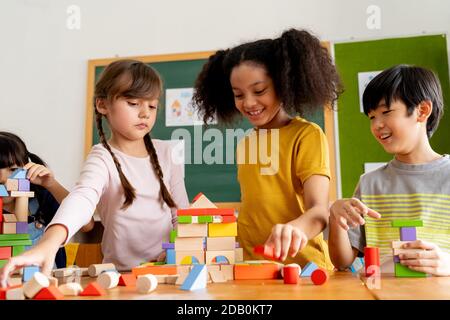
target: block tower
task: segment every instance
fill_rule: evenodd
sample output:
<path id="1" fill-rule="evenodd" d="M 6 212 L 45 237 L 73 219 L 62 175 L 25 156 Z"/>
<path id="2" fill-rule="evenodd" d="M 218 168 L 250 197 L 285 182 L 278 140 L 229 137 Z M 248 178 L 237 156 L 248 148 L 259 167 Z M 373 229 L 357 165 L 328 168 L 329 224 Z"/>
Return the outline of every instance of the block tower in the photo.
<path id="1" fill-rule="evenodd" d="M 425 273 L 412 270 L 405 266 L 400 263 L 399 254 L 408 251 L 408 252 L 415 251 L 425 251 L 420 249 L 402 249 L 403 244 L 408 242 L 417 240 L 416 227 L 422 227 L 423 225 L 422 220 L 395 220 L 390 224 L 395 228 L 400 228 L 400 241 L 393 241 L 392 245 L 395 269 L 395 277 L 426 277 Z"/>
<path id="2" fill-rule="evenodd" d="M 34 197 L 34 192 L 30 192 L 30 181 L 26 177 L 26 169 L 16 169 L 7 180 L 6 185 L 0 185 L 0 268 L 4 266 L 10 257 L 18 255 L 25 251 L 27 246 L 31 246 L 32 242 L 28 233 L 28 201 L 30 197 Z M 3 197 L 11 197 L 15 198 L 15 213 L 3 213 Z"/>

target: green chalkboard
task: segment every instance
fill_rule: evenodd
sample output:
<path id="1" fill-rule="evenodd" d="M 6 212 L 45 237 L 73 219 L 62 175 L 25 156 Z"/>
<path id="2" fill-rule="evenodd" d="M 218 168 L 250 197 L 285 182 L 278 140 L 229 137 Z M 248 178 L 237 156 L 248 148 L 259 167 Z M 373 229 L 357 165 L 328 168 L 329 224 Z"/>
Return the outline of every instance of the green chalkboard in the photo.
<path id="1" fill-rule="evenodd" d="M 195 126 L 187 126 L 169 127 L 165 125 L 165 92 L 161 98 L 156 122 L 150 136 L 157 139 L 170 140 L 175 129 L 185 129 L 190 133 L 191 141 L 185 140 L 185 153 L 190 156 L 185 166 L 185 182 L 190 201 L 199 192 L 205 193 L 213 202 L 240 202 L 240 190 L 236 175 L 236 164 L 227 164 L 226 154 L 235 160 L 235 148 L 238 139 L 234 138 L 232 143 L 226 140 L 226 129 L 231 129 L 211 124 L 208 129 L 213 128 L 218 130 L 222 133 L 223 141 L 205 137 L 205 126 L 201 125 Z M 138 59 L 147 63 L 157 70 L 163 79 L 164 89 L 181 88 L 190 88 L 194 86 L 195 80 L 207 58 L 211 53 L 201 53 L 202 58 L 192 58 L 192 53 L 187 60 L 184 55 L 180 55 L 175 60 L 171 55 L 169 61 L 164 61 L 166 56 L 154 57 L 142 57 Z M 118 59 L 106 59 L 104 60 L 91 60 L 89 72 L 94 74 L 87 78 L 91 83 L 88 87 L 87 109 L 88 117 L 86 125 L 91 127 L 87 129 L 87 151 L 93 145 L 99 143 L 99 139 L 92 116 L 94 112 L 92 103 L 93 89 L 95 82 L 107 64 Z M 202 153 L 211 151 L 207 147 L 213 142 L 218 142 L 222 149 L 222 162 L 210 164 L 204 162 Z M 324 112 L 320 112 L 307 118 L 324 128 Z M 244 120 L 235 125 L 234 128 L 240 128 L 244 131 L 252 127 L 248 121 Z M 199 165 L 196 159 L 202 159 Z"/>
<path id="2" fill-rule="evenodd" d="M 341 165 L 340 169 L 342 186 L 342 196 L 347 197 L 352 195 L 360 176 L 364 171 L 364 162 L 386 162 L 392 159 L 392 155 L 387 154 L 371 134 L 369 126 L 369 120 L 359 109 L 358 72 L 380 71 L 397 64 L 410 64 L 425 67 L 433 70 L 438 76 L 441 83 L 444 97 L 444 103 L 447 107 L 450 101 L 449 76 L 446 36 L 442 35 L 422 36 L 336 44 L 334 48 L 336 65 L 344 83 L 345 91 L 338 100 L 339 144 L 340 161 Z M 431 144 L 434 149 L 441 154 L 450 152 L 450 115 L 447 108 L 437 131 L 431 139 Z"/>

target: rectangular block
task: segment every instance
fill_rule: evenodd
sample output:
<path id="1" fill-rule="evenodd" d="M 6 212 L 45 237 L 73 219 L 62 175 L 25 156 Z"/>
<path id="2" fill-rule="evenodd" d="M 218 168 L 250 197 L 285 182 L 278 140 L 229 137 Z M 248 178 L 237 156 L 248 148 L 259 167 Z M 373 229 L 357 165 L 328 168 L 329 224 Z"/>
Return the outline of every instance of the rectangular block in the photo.
<path id="1" fill-rule="evenodd" d="M 27 234 L 28 232 L 28 223 L 26 222 L 16 222 L 16 234 Z"/>
<path id="2" fill-rule="evenodd" d="M 4 268 L 3 267 L 8 261 L 8 259 L 4 259 L 6 260 L 0 260 L 0 268 Z"/>
<path id="3" fill-rule="evenodd" d="M 11 191 L 10 196 L 13 197 L 26 197 L 30 198 L 34 197 L 34 192 L 18 191 Z"/>
<path id="4" fill-rule="evenodd" d="M 0 244 L 1 246 L 1 241 L 21 240 L 29 240 L 30 238 L 29 234 L 20 234 L 8 235 L 0 234 Z"/>
<path id="5" fill-rule="evenodd" d="M 236 216 L 232 215 L 233 216 L 229 215 L 231 216 L 213 216 L 213 220 L 212 223 L 230 223 L 235 222 L 237 221 Z"/>
<path id="6" fill-rule="evenodd" d="M 10 223 L 15 222 L 17 222 L 17 218 L 16 218 L 15 214 L 3 214 L 3 221 L 6 222 Z"/>
<path id="7" fill-rule="evenodd" d="M 177 267 L 175 266 L 147 266 L 143 267 L 138 267 L 132 268 L 132 272 L 136 277 L 140 275 L 150 274 L 159 275 L 172 275 L 177 274 Z"/>
<path id="8" fill-rule="evenodd" d="M 198 223 L 212 223 L 213 221 L 213 216 L 198 216 Z"/>
<path id="9" fill-rule="evenodd" d="M 28 282 L 33 276 L 36 272 L 40 272 L 40 268 L 37 266 L 27 266 L 23 268 L 23 272 L 22 279 L 23 282 Z"/>
<path id="10" fill-rule="evenodd" d="M 175 240 L 177 236 L 177 231 L 174 229 L 173 228 L 170 232 L 170 243 L 174 243 Z"/>
<path id="11" fill-rule="evenodd" d="M 12 256 L 17 256 L 23 253 L 24 251 L 25 253 L 25 246 L 21 245 L 23 246 L 18 245 L 20 246 L 16 246 L 12 247 Z"/>
<path id="12" fill-rule="evenodd" d="M 13 247 L 17 245 L 30 246 L 32 245 L 32 241 L 30 240 L 9 240 L 7 241 L 2 241 L 0 242 L 0 246 L 11 246 Z M 26 247 L 25 249 L 27 249 Z"/>
<path id="13" fill-rule="evenodd" d="M 200 237 L 196 237 L 182 238 L 178 237 L 175 241 L 175 250 L 178 251 L 200 251 L 204 250 L 204 238 Z"/>
<path id="14" fill-rule="evenodd" d="M 398 256 L 394 256 L 393 259 L 394 263 L 400 263 L 400 258 Z"/>
<path id="15" fill-rule="evenodd" d="M 218 216 L 216 215 L 227 216 L 234 215 L 234 209 L 230 208 L 196 208 L 194 209 L 178 209 L 177 211 L 177 215 L 180 216 Z"/>
<path id="16" fill-rule="evenodd" d="M 18 180 L 16 179 L 7 179 L 7 181 L 5 185 L 8 192 L 9 191 L 17 191 L 18 189 Z"/>
<path id="17" fill-rule="evenodd" d="M 403 265 L 399 263 L 395 263 L 395 276 L 398 277 L 427 277 L 426 273 L 414 271 Z"/>
<path id="18" fill-rule="evenodd" d="M 176 259 L 176 263 L 177 265 L 196 264 L 204 264 L 205 262 L 205 253 L 202 249 L 201 251 L 175 251 Z"/>
<path id="19" fill-rule="evenodd" d="M 243 257 L 243 248 L 236 248 L 234 249 L 235 253 L 235 262 L 242 262 L 244 260 Z"/>
<path id="20" fill-rule="evenodd" d="M 173 249 L 167 249 L 166 252 L 166 263 L 169 264 L 176 264 L 176 257 L 175 250 Z"/>
<path id="21" fill-rule="evenodd" d="M 392 241 L 391 244 L 391 248 L 396 249 L 401 249 L 403 245 L 408 243 L 411 241 Z"/>
<path id="22" fill-rule="evenodd" d="M 210 250 L 206 251 L 206 257 L 205 255 L 206 264 L 223 264 L 221 263 L 228 264 L 234 264 L 235 262 L 235 254 L 234 250 L 224 251 L 226 250 L 220 251 L 208 251 Z M 221 257 L 225 257 L 227 259 L 221 259 Z"/>
<path id="23" fill-rule="evenodd" d="M 5 197 L 9 196 L 8 192 L 6 188 L 3 184 L 0 184 L 0 197 Z"/>
<path id="24" fill-rule="evenodd" d="M 279 270 L 280 267 L 276 264 L 247 265 L 235 264 L 234 267 L 234 280 L 253 279 L 257 280 L 274 279 L 278 279 L 280 273 Z"/>
<path id="25" fill-rule="evenodd" d="M 166 250 L 167 249 L 173 249 L 175 248 L 175 244 L 174 243 L 170 243 L 171 242 L 167 243 L 162 243 L 162 249 Z"/>
<path id="26" fill-rule="evenodd" d="M 391 226 L 394 227 L 422 227 L 423 225 L 423 221 L 421 220 L 409 220 L 404 219 L 400 220 L 394 220 L 391 222 Z"/>
<path id="27" fill-rule="evenodd" d="M 208 226 L 208 237 L 233 237 L 237 236 L 237 224 L 235 221 L 234 223 L 230 223 L 210 224 Z"/>
<path id="28" fill-rule="evenodd" d="M 206 248 L 209 252 L 209 250 L 213 251 L 228 250 L 234 250 L 235 248 L 235 237 L 210 237 L 206 238 Z"/>
<path id="29" fill-rule="evenodd" d="M 420 249 L 393 249 L 393 255 L 395 256 L 406 253 L 419 253 L 426 252 L 426 250 Z"/>
<path id="30" fill-rule="evenodd" d="M 29 192 L 30 190 L 30 181 L 26 179 L 18 179 L 18 191 L 24 191 Z"/>
<path id="31" fill-rule="evenodd" d="M 414 227 L 401 227 L 400 230 L 400 240 L 403 241 L 413 241 L 417 240 L 416 232 L 416 228 Z"/>
<path id="32" fill-rule="evenodd" d="M 206 237 L 208 234 L 208 225 L 206 224 L 178 224 L 177 227 L 177 237 Z"/>
<path id="33" fill-rule="evenodd" d="M 227 281 L 230 280 L 234 280 L 234 265 L 230 264 L 230 265 L 225 264 L 221 264 L 220 267 L 220 269 L 224 276 Z"/>
<path id="34" fill-rule="evenodd" d="M 9 259 L 12 255 L 12 247 L 0 247 L 0 260 L 7 259 Z"/>
<path id="35" fill-rule="evenodd" d="M 12 223 L 4 222 L 3 223 L 3 234 L 16 234 L 16 222 L 10 222 Z"/>
<path id="36" fill-rule="evenodd" d="M 191 224 L 192 222 L 192 216 L 178 216 L 178 223 L 183 224 Z"/>

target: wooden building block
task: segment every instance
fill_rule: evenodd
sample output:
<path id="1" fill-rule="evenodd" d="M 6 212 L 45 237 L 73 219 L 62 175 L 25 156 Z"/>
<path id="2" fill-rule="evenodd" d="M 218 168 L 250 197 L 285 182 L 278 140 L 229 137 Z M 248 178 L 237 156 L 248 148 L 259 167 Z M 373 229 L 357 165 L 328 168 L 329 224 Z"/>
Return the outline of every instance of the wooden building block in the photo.
<path id="1" fill-rule="evenodd" d="M 176 275 L 167 275 L 165 278 L 165 282 L 166 284 L 170 284 L 174 285 L 176 282 L 179 276 L 178 274 Z"/>
<path id="2" fill-rule="evenodd" d="M 170 243 L 174 243 L 175 240 L 177 236 L 177 231 L 174 229 L 173 228 L 170 232 Z"/>
<path id="3" fill-rule="evenodd" d="M 366 277 L 369 277 L 375 273 L 375 270 L 371 270 L 374 269 L 369 267 L 373 266 L 377 266 L 380 267 L 379 248 L 375 247 L 365 247 L 364 250 L 364 259 L 365 273 Z"/>
<path id="4" fill-rule="evenodd" d="M 18 168 L 14 170 L 8 178 L 11 179 L 26 179 L 27 170 L 22 168 Z"/>
<path id="5" fill-rule="evenodd" d="M 175 250 L 178 251 L 200 251 L 204 250 L 204 238 L 202 237 L 192 237 L 182 238 L 178 237 L 175 241 Z"/>
<path id="6" fill-rule="evenodd" d="M 185 280 L 180 288 L 182 290 L 195 290 L 199 289 L 206 288 L 207 282 L 207 270 L 206 265 L 202 264 L 197 264 L 199 265 L 194 265 L 191 271 Z"/>
<path id="7" fill-rule="evenodd" d="M 22 191 L 29 192 L 30 190 L 30 181 L 26 179 L 18 179 L 18 191 Z"/>
<path id="8" fill-rule="evenodd" d="M 118 285 L 121 286 L 135 286 L 136 284 L 136 277 L 133 273 L 130 273 L 126 274 L 121 274 Z"/>
<path id="9" fill-rule="evenodd" d="M 9 247 L 0 247 L 0 260 L 7 259 L 9 259 L 12 255 L 12 247 L 8 246 Z"/>
<path id="10" fill-rule="evenodd" d="M 162 243 L 162 249 L 164 250 L 171 249 L 175 249 L 175 245 L 174 243 L 170 243 L 169 241 L 169 243 L 165 242 L 166 243 Z"/>
<path id="11" fill-rule="evenodd" d="M 167 274 L 170 275 L 177 274 L 177 267 L 175 266 L 146 266 L 144 267 L 138 267 L 132 268 L 132 274 L 136 277 L 140 276 L 141 275 L 151 274 L 158 275 L 163 275 Z"/>
<path id="12" fill-rule="evenodd" d="M 0 287 L 0 300 L 4 300 L 6 299 L 6 295 L 7 291 L 12 289 L 22 287 L 22 284 L 18 284 L 16 285 L 9 285 L 8 287 L 4 288 Z"/>
<path id="13" fill-rule="evenodd" d="M 23 287 L 21 286 L 13 288 L 12 288 L 6 291 L 6 300 L 25 300 L 25 296 L 23 291 Z"/>
<path id="14" fill-rule="evenodd" d="M 402 246 L 405 244 L 410 243 L 410 241 L 392 241 L 391 243 L 391 247 L 394 249 L 402 249 Z"/>
<path id="15" fill-rule="evenodd" d="M 15 214 L 3 214 L 3 222 L 12 223 L 12 222 L 16 222 L 18 221 Z"/>
<path id="16" fill-rule="evenodd" d="M 254 253 L 264 257 L 266 259 L 276 259 L 274 249 L 273 247 L 265 245 L 258 245 L 254 247 L 253 250 Z"/>
<path id="17" fill-rule="evenodd" d="M 116 271 L 105 271 L 107 272 L 103 272 L 98 276 L 97 280 L 97 283 L 104 289 L 111 289 L 117 287 L 117 286 L 119 282 L 120 274 Z"/>
<path id="18" fill-rule="evenodd" d="M 49 282 L 51 287 L 52 286 L 58 287 L 59 283 L 58 279 L 52 276 L 48 276 Z"/>
<path id="19" fill-rule="evenodd" d="M 33 299 L 36 300 L 60 300 L 64 299 L 64 296 L 58 288 L 54 286 L 49 286 L 49 287 L 41 289 Z"/>
<path id="20" fill-rule="evenodd" d="M 227 281 L 223 272 L 219 270 L 220 271 L 216 271 L 212 270 L 214 271 L 209 271 L 209 275 L 213 283 L 222 283 Z"/>
<path id="21" fill-rule="evenodd" d="M 199 193 L 195 198 L 194 196 L 193 202 L 190 207 L 191 208 L 217 208 L 217 206 L 206 197 L 203 193 Z"/>
<path id="22" fill-rule="evenodd" d="M 188 237 L 207 237 L 208 233 L 208 225 L 206 224 L 178 224 L 177 227 L 177 238 Z"/>
<path id="23" fill-rule="evenodd" d="M 234 265 L 230 264 L 230 265 L 225 264 L 221 264 L 220 266 L 220 270 L 224 276 L 227 281 L 230 280 L 234 280 Z"/>
<path id="24" fill-rule="evenodd" d="M 15 214 L 18 222 L 23 222 L 27 223 L 28 221 L 29 209 L 28 205 L 30 200 L 26 197 L 20 197 L 15 199 Z"/>
<path id="25" fill-rule="evenodd" d="M 193 257 L 197 260 L 196 263 L 204 264 L 205 262 L 205 252 L 202 250 L 196 250 L 194 251 L 175 251 L 176 259 L 176 264 L 185 264 L 187 263 L 183 261 L 185 257 Z M 192 262 L 188 263 L 192 265 Z"/>
<path id="26" fill-rule="evenodd" d="M 27 234 L 28 232 L 28 223 L 26 222 L 16 222 L 16 234 Z"/>
<path id="27" fill-rule="evenodd" d="M 101 273 L 105 271 L 116 271 L 116 268 L 114 264 L 112 263 L 108 263 L 104 264 L 94 264 L 90 265 L 88 269 L 88 273 L 90 277 L 94 277 L 98 276 Z"/>
<path id="28" fill-rule="evenodd" d="M 22 280 L 23 282 L 27 282 L 31 280 L 33 277 L 35 273 L 40 272 L 40 267 L 38 266 L 25 266 L 23 269 Z"/>
<path id="29" fill-rule="evenodd" d="M 235 237 L 210 237 L 206 238 L 206 250 L 211 251 L 230 250 L 234 250 L 235 248 Z"/>
<path id="30" fill-rule="evenodd" d="M 189 272 L 184 272 L 180 274 L 179 274 L 175 282 L 175 285 L 182 285 L 186 279 L 189 274 Z"/>
<path id="31" fill-rule="evenodd" d="M 95 281 L 90 283 L 89 283 L 79 295 L 82 296 L 102 296 L 106 295 L 106 291 Z"/>
<path id="32" fill-rule="evenodd" d="M 413 241 L 417 240 L 416 229 L 415 227 L 401 227 L 400 230 L 400 240 L 403 241 Z"/>
<path id="33" fill-rule="evenodd" d="M 208 237 L 236 237 L 237 235 L 237 223 L 236 222 L 232 223 L 208 224 Z"/>
<path id="34" fill-rule="evenodd" d="M 299 281 L 299 274 L 300 274 L 298 266 L 292 266 L 286 265 L 288 266 L 284 266 L 282 270 L 282 273 L 284 284 L 297 284 Z"/>
<path id="35" fill-rule="evenodd" d="M 5 197 L 9 196 L 8 192 L 5 186 L 6 185 L 0 184 L 0 197 Z"/>
<path id="36" fill-rule="evenodd" d="M 262 264 L 258 265 L 254 264 L 234 264 L 234 280 L 249 279 L 263 280 L 266 279 L 278 279 L 280 272 L 280 267 L 276 264 L 266 263 L 268 264 Z"/>
<path id="37" fill-rule="evenodd" d="M 35 192 L 28 191 L 30 192 L 22 191 L 11 191 L 10 194 L 11 197 L 17 197 L 15 198 L 22 197 L 33 198 L 35 196 L 34 193 Z"/>
<path id="38" fill-rule="evenodd" d="M 58 287 L 58 288 L 63 295 L 66 296 L 78 296 L 83 290 L 82 285 L 76 282 L 71 282 L 69 283 L 63 284 Z"/>
<path id="39" fill-rule="evenodd" d="M 313 271 L 317 269 L 319 267 L 313 262 L 308 262 L 304 267 L 301 273 L 301 277 L 309 277 L 311 276 Z"/>
<path id="40" fill-rule="evenodd" d="M 142 294 L 146 294 L 151 292 L 156 289 L 158 285 L 158 281 L 156 277 L 152 274 L 148 274 L 144 275 L 141 275 L 137 277 L 136 285 L 137 289 L 138 292 Z"/>
<path id="41" fill-rule="evenodd" d="M 206 264 L 219 264 L 222 262 L 214 262 L 214 259 L 222 256 L 226 258 L 227 262 L 224 263 L 227 264 L 234 264 L 235 262 L 235 254 L 234 250 L 230 250 L 226 251 L 225 250 L 219 251 L 208 251 L 210 250 L 206 251 L 206 256 L 205 261 L 206 259 Z"/>
<path id="42" fill-rule="evenodd" d="M 391 226 L 394 227 L 422 227 L 423 225 L 423 221 L 421 220 L 412 220 L 403 219 L 399 220 L 394 220 L 391 222 Z"/>
<path id="43" fill-rule="evenodd" d="M 16 222 L 10 222 L 12 223 L 4 222 L 3 223 L 3 234 L 16 234 Z"/>
<path id="44" fill-rule="evenodd" d="M 23 285 L 23 289 L 25 297 L 32 299 L 40 290 L 49 286 L 50 284 L 49 280 L 44 274 L 40 272 L 36 272 L 30 280 Z"/>
<path id="45" fill-rule="evenodd" d="M 218 209 L 212 208 L 196 208 L 192 209 L 178 209 L 177 211 L 177 215 L 180 216 L 229 216 L 233 216 L 235 210 L 231 208 L 216 208 Z"/>
<path id="46" fill-rule="evenodd" d="M 24 240 L 26 241 L 30 239 L 30 238 L 29 234 L 12 234 L 10 235 L 0 234 L 0 246 L 3 246 L 4 243 L 11 241 L 17 241 Z"/>
<path id="47" fill-rule="evenodd" d="M 423 249 L 393 249 L 393 254 L 394 256 L 398 256 L 399 254 L 410 253 L 422 253 L 427 251 Z"/>
<path id="48" fill-rule="evenodd" d="M 244 260 L 243 255 L 243 248 L 236 248 L 234 249 L 235 253 L 235 262 L 242 262 Z"/>
<path id="49" fill-rule="evenodd" d="M 327 282 L 329 276 L 326 270 L 322 268 L 315 269 L 311 276 L 311 278 L 312 282 L 316 285 L 321 285 Z"/>
<path id="50" fill-rule="evenodd" d="M 7 191 L 18 191 L 18 180 L 16 179 L 7 179 L 5 186 L 6 186 Z"/>
<path id="51" fill-rule="evenodd" d="M 427 274 L 422 272 L 420 272 L 413 270 L 409 269 L 408 267 L 403 265 L 399 263 L 395 263 L 395 267 L 394 268 L 396 277 L 418 277 L 422 278 L 423 277 L 427 277 Z"/>
<path id="52" fill-rule="evenodd" d="M 192 222 L 192 216 L 178 216 L 178 223 L 181 224 L 191 224 Z"/>

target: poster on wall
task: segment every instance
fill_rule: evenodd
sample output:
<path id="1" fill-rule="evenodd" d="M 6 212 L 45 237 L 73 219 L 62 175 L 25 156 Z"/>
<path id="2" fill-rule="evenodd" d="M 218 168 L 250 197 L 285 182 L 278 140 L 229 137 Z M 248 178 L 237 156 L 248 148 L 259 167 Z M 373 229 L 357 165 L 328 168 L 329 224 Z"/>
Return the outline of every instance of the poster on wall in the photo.
<path id="1" fill-rule="evenodd" d="M 202 125 L 203 121 L 194 108 L 192 101 L 193 92 L 193 88 L 177 88 L 175 89 L 166 89 L 165 119 L 165 123 L 167 127 L 176 126 L 187 126 Z M 218 122 L 215 120 L 208 123 L 210 124 L 215 124 Z"/>
<path id="2" fill-rule="evenodd" d="M 372 71 L 370 72 L 359 72 L 358 75 L 358 82 L 359 96 L 360 112 L 364 114 L 363 104 L 362 99 L 364 91 L 369 82 L 380 73 L 383 71 Z"/>

